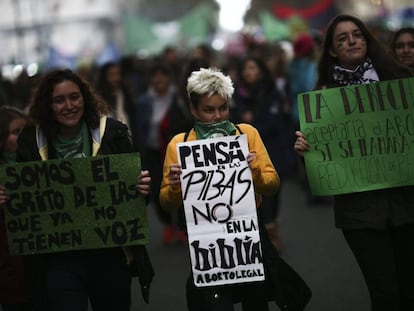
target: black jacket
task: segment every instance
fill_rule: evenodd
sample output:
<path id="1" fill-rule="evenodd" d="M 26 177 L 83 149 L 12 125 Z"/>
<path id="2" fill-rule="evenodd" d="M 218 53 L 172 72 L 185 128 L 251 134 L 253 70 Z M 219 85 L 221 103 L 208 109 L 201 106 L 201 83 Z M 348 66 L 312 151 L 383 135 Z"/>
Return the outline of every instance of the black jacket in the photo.
<path id="1" fill-rule="evenodd" d="M 414 186 L 402 186 L 404 187 L 388 188 L 384 189 L 344 194 L 334 196 L 335 220 L 336 227 L 346 230 L 368 228 L 377 229 L 382 229 L 388 226 L 399 226 L 411 223 L 414 223 Z M 407 78 L 411 77 L 410 72 L 403 70 L 397 72 L 397 68 L 394 70 L 388 70 L 373 60 L 374 67 L 381 81 Z M 325 85 L 329 88 L 339 87 L 340 85 L 332 81 Z"/>
<path id="2" fill-rule="evenodd" d="M 92 155 L 104 155 L 135 152 L 131 142 L 126 125 L 114 119 L 110 118 L 102 117 L 100 122 L 101 126 L 96 129 L 90 129 L 90 140 L 92 148 Z M 21 133 L 18 140 L 17 161 L 21 162 L 45 160 L 55 158 L 53 148 L 49 147 L 47 141 L 40 130 L 35 126 L 30 126 Z M 149 295 L 149 289 L 154 273 L 153 268 L 146 250 L 145 246 L 142 245 L 123 248 L 122 249 L 128 259 L 124 262 L 130 262 L 130 267 L 131 275 L 139 277 L 144 300 L 148 303 Z M 101 132 L 100 128 L 104 129 Z"/>

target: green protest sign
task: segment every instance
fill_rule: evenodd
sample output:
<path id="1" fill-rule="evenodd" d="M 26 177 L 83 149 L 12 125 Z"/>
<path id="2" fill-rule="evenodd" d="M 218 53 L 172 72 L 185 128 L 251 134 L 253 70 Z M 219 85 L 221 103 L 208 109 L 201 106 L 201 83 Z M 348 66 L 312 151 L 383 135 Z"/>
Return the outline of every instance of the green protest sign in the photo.
<path id="1" fill-rule="evenodd" d="M 414 78 L 410 78 L 363 85 L 335 88 L 299 94 L 298 100 L 300 119 L 300 127 L 311 146 L 311 150 L 305 153 L 306 169 L 312 193 L 319 195 L 330 195 L 380 189 L 414 184 Z"/>
<path id="2" fill-rule="evenodd" d="M 5 218 L 10 254 L 28 254 L 58 252 L 62 251 L 146 244 L 148 240 L 148 229 L 144 199 L 136 191 L 137 176 L 140 171 L 140 159 L 138 153 L 116 155 L 31 162 L 0 166 L 0 181 L 7 189 L 10 199 L 5 206 Z"/>

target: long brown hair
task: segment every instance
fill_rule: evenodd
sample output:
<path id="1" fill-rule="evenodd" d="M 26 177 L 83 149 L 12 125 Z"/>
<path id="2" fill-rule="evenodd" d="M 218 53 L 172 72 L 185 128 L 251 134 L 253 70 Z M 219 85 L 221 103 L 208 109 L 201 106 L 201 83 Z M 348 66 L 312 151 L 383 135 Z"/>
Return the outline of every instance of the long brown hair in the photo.
<path id="1" fill-rule="evenodd" d="M 392 37 L 390 45 L 392 55 L 397 59 L 396 52 L 396 42 L 400 36 L 404 34 L 408 34 L 412 36 L 414 39 L 414 27 L 403 27 L 405 28 L 401 28 L 397 31 L 396 31 Z M 413 66 L 410 67 L 413 67 L 414 65 Z"/>
<path id="2" fill-rule="evenodd" d="M 333 46 L 334 31 L 339 23 L 349 21 L 354 23 L 359 29 L 363 35 L 367 43 L 367 53 L 366 57 L 370 58 L 381 80 L 388 80 L 400 78 L 410 77 L 411 73 L 408 68 L 406 68 L 398 64 L 395 60 L 375 38 L 360 19 L 350 15 L 343 14 L 337 16 L 330 22 L 326 32 L 322 53 L 318 66 L 318 75 L 317 88 L 324 86 L 335 86 L 332 75 L 333 66 L 338 64 L 337 58 L 329 54 Z"/>

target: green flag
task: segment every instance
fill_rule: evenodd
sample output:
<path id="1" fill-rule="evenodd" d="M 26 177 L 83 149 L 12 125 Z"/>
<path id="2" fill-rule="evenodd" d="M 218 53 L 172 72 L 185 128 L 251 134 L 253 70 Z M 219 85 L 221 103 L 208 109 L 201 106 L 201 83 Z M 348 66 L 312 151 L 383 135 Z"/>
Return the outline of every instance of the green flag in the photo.
<path id="1" fill-rule="evenodd" d="M 131 14 L 127 14 L 123 19 L 123 27 L 125 44 L 124 44 L 126 52 L 134 54 L 140 49 L 146 49 L 151 50 L 153 45 L 157 40 L 157 36 L 153 33 L 153 23 L 145 19 Z"/>
<path id="2" fill-rule="evenodd" d="M 216 11 L 211 5 L 205 4 L 200 4 L 179 19 L 173 20 L 166 22 L 154 22 L 138 15 L 134 15 L 129 13 L 124 16 L 123 21 L 123 28 L 125 44 L 125 49 L 127 53 L 135 53 L 140 50 L 145 50 L 151 53 L 158 53 L 167 45 L 174 45 L 182 47 L 191 47 L 204 42 L 208 42 L 210 34 L 216 30 L 218 23 L 218 15 Z"/>
<path id="3" fill-rule="evenodd" d="M 289 26 L 285 23 L 275 18 L 269 13 L 265 11 L 263 11 L 260 15 L 261 24 L 263 29 L 264 35 L 268 41 L 276 41 L 280 40 L 289 39 L 291 35 L 290 34 L 290 30 Z"/>
<path id="4" fill-rule="evenodd" d="M 218 16 L 217 12 L 213 9 L 211 5 L 201 4 L 194 8 L 190 12 L 180 19 L 180 30 L 183 41 L 184 40 L 191 46 L 200 43 L 207 42 L 210 34 L 216 30 L 218 23 Z"/>

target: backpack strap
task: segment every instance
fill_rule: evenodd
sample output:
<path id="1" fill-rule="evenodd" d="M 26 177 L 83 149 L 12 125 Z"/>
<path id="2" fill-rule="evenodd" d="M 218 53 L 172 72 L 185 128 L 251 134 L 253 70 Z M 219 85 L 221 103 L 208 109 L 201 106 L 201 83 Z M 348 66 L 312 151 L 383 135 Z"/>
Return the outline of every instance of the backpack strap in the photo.
<path id="1" fill-rule="evenodd" d="M 184 137 L 183 142 L 186 142 L 190 133 L 191 129 L 185 133 Z"/>
<path id="2" fill-rule="evenodd" d="M 241 135 L 242 133 L 243 135 L 243 133 L 240 128 L 236 123 L 235 126 Z"/>

